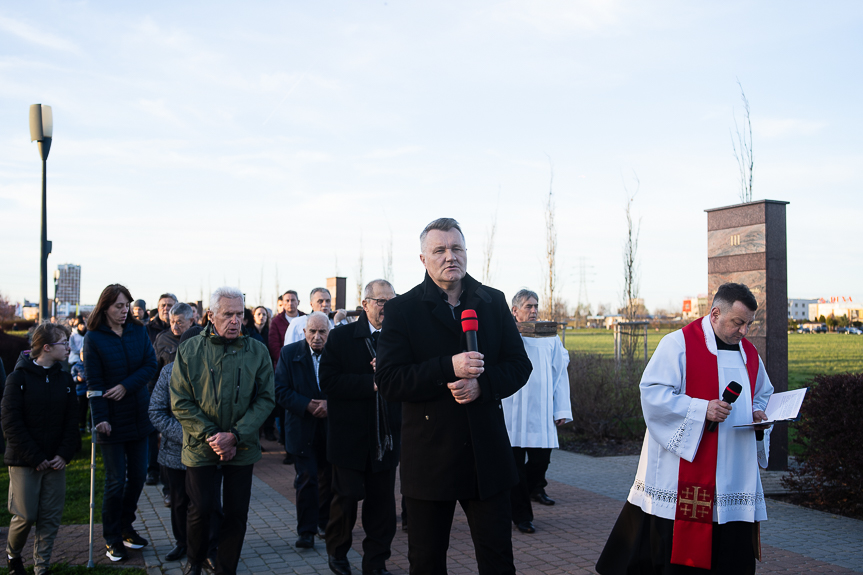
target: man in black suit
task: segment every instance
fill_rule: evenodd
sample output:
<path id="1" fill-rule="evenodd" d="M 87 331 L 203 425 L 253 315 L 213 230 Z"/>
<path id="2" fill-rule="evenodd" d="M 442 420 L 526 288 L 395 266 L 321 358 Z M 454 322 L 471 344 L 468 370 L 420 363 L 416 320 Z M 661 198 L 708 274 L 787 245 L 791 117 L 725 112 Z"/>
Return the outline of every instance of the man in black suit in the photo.
<path id="1" fill-rule="evenodd" d="M 427 272 L 423 283 L 388 303 L 379 344 L 375 380 L 386 400 L 403 402 L 401 480 L 410 523 L 408 552 L 411 574 L 445 574 L 447 549 L 456 500 L 460 503 L 468 518 L 480 574 L 515 573 L 511 539 L 509 491 L 519 481 L 500 401 L 525 385 L 532 368 L 503 292 L 484 286 L 466 274 L 466 253 L 464 237 L 456 220 L 443 217 L 430 223 L 421 234 L 421 259 Z M 474 309 L 479 319 L 478 352 L 467 352 L 460 321 L 462 310 Z"/>
<path id="2" fill-rule="evenodd" d="M 327 396 L 321 391 L 318 379 L 320 360 L 330 329 L 329 318 L 321 312 L 315 312 L 310 315 L 304 330 L 305 339 L 283 347 L 281 351 L 275 374 L 275 386 L 277 402 L 285 409 L 286 450 L 295 456 L 296 477 L 295 481 L 299 536 L 295 544 L 299 548 L 314 548 L 314 535 L 323 538 L 332 498 L 331 487 L 332 469 L 326 458 L 327 444 L 327 417 L 328 411 Z"/>
<path id="3" fill-rule="evenodd" d="M 395 474 L 399 459 L 401 420 L 401 405 L 381 399 L 374 381 L 376 345 L 382 324 L 384 304 L 396 296 L 392 286 L 387 280 L 374 280 L 365 287 L 362 312 L 355 323 L 337 327 L 331 333 L 325 346 L 320 369 L 321 388 L 328 398 L 328 458 L 333 468 L 333 497 L 329 522 L 326 529 L 326 541 L 330 568 L 337 575 L 348 575 L 352 572 L 346 556 L 352 544 L 352 533 L 357 517 L 358 502 L 363 499 L 362 522 L 364 532 L 362 569 L 364 575 L 390 575 L 384 564 L 391 554 L 391 544 L 396 531 L 395 488 Z"/>

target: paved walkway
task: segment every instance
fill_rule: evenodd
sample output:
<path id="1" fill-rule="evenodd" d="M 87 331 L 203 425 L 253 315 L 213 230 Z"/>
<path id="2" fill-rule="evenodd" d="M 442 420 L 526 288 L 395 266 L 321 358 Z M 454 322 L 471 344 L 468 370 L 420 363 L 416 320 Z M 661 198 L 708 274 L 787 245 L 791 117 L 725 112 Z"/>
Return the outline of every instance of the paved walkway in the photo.
<path id="1" fill-rule="evenodd" d="M 595 458 L 555 450 L 549 472 L 548 492 L 558 503 L 553 507 L 534 506 L 536 533 L 529 536 L 513 530 L 513 543 L 518 573 L 547 575 L 594 573 L 593 567 L 626 497 L 637 466 L 637 456 Z M 269 450 L 256 466 L 248 528 L 240 565 L 240 573 L 311 574 L 329 574 L 324 544 L 318 539 L 313 550 L 299 550 L 292 546 L 297 537 L 293 482 L 294 467 L 282 465 L 283 452 L 274 443 L 264 443 Z M 758 565 L 758 573 L 863 573 L 863 521 L 853 520 L 768 500 L 769 521 L 762 524 L 763 562 Z M 145 550 L 130 552 L 132 563 L 145 564 L 149 574 L 180 575 L 181 562 L 164 562 L 164 555 L 173 548 L 170 532 L 169 509 L 164 507 L 159 488 L 146 486 L 139 505 L 140 518 L 135 527 L 152 542 Z M 450 573 L 467 575 L 477 572 L 465 516 L 458 509 L 454 523 L 448 563 Z M 69 526 L 61 532 L 55 557 L 79 564 L 86 563 L 86 526 Z M 387 566 L 395 575 L 408 573 L 407 533 L 399 529 L 394 540 L 392 556 Z M 348 557 L 356 573 L 361 573 L 361 549 L 362 529 L 358 526 L 354 533 L 354 547 Z M 103 563 L 104 551 L 98 526 L 96 556 Z"/>

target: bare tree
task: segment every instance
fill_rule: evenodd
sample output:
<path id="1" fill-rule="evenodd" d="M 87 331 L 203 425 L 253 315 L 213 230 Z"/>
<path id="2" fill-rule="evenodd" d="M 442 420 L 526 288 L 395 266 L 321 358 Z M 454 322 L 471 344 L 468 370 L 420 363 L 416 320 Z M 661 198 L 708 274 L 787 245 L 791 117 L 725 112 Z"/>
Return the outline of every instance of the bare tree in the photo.
<path id="1" fill-rule="evenodd" d="M 383 261 L 384 279 L 394 284 L 393 263 L 393 236 L 391 228 L 388 242 L 384 245 L 383 252 Z"/>
<path id="2" fill-rule="evenodd" d="M 361 232 L 359 247 L 359 255 L 356 276 L 357 305 L 361 305 L 363 299 L 364 279 L 363 281 L 364 271 L 364 254 L 362 234 Z"/>
<path id="3" fill-rule="evenodd" d="M 0 293 L 0 320 L 8 320 L 13 318 L 15 314 L 16 309 L 16 305 L 10 301 L 8 297 Z"/>
<path id="4" fill-rule="evenodd" d="M 637 224 L 633 221 L 632 206 L 640 187 L 640 182 L 637 175 L 633 173 L 636 185 L 634 193 L 629 191 L 624 180 L 625 200 L 625 212 L 627 227 L 623 255 L 623 264 L 624 282 L 622 298 L 622 310 L 623 319 L 627 322 L 632 322 L 636 320 L 641 302 L 639 298 L 639 266 L 637 257 L 640 228 L 640 218 Z M 631 363 L 638 348 L 639 330 L 632 327 L 621 330 L 621 356 Z"/>
<path id="5" fill-rule="evenodd" d="M 276 293 L 274 303 L 281 297 L 280 282 L 278 265 L 276 262 L 275 267 L 275 289 Z"/>
<path id="6" fill-rule="evenodd" d="M 550 175 L 549 188 L 545 211 L 546 243 L 546 263 L 545 270 L 546 278 L 543 288 L 543 298 L 545 305 L 540 307 L 543 319 L 547 321 L 560 321 L 565 315 L 565 310 L 560 308 L 561 302 L 556 295 L 557 283 L 556 253 L 557 247 L 557 239 L 555 223 L 555 206 L 553 194 L 553 164 L 549 156 Z"/>
<path id="7" fill-rule="evenodd" d="M 262 261 L 261 267 L 259 287 L 258 302 L 259 307 L 264 305 L 264 264 Z"/>
<path id="8" fill-rule="evenodd" d="M 740 175 L 740 199 L 742 203 L 752 202 L 753 196 L 752 190 L 753 182 L 753 172 L 754 164 L 751 120 L 750 119 L 750 107 L 741 83 L 738 78 L 737 83 L 740 88 L 744 109 L 744 114 L 742 132 L 735 113 L 734 118 L 736 137 L 732 135 L 732 144 L 735 157 L 738 164 Z"/>
<path id="9" fill-rule="evenodd" d="M 500 191 L 499 189 L 498 201 L 490 227 L 487 232 L 485 248 L 483 255 L 483 276 L 482 283 L 486 285 L 491 285 L 493 278 L 492 266 L 497 220 L 499 205 Z"/>

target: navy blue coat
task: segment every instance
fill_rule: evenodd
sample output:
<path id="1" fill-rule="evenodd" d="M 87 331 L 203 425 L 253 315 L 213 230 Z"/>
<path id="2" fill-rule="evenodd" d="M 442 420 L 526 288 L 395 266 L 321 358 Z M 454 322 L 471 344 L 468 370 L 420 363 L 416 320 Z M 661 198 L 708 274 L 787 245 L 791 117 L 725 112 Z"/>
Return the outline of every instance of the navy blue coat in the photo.
<path id="1" fill-rule="evenodd" d="M 150 421 L 148 411 L 150 395 L 146 385 L 156 374 L 157 363 L 154 351 L 144 326 L 128 322 L 124 325 L 122 339 L 103 323 L 96 331 L 88 331 L 84 339 L 83 353 L 88 390 L 104 392 L 120 383 L 126 388 L 126 395 L 119 401 L 107 400 L 102 397 L 91 397 L 90 404 L 95 424 L 107 421 L 112 427 L 111 436 L 97 432 L 97 443 L 118 443 L 140 439 L 150 434 L 154 429 Z"/>
<path id="2" fill-rule="evenodd" d="M 327 399 L 326 395 L 317 386 L 310 347 L 304 338 L 282 348 L 275 373 L 275 390 L 277 403 L 286 410 L 286 452 L 296 455 L 305 456 L 312 454 L 317 419 L 305 409 L 312 399 Z"/>

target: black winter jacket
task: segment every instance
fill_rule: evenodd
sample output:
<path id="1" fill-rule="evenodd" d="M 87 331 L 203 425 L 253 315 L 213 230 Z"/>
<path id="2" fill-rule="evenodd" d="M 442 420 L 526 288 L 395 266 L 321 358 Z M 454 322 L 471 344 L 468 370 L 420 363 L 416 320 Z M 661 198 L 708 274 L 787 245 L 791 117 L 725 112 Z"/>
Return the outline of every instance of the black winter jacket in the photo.
<path id="1" fill-rule="evenodd" d="M 104 421 L 110 423 L 112 430 L 110 436 L 97 432 L 97 443 L 103 444 L 120 443 L 141 439 L 154 431 L 148 412 L 150 396 L 147 386 L 148 381 L 154 376 L 157 364 L 153 348 L 144 327 L 127 321 L 121 338 L 103 323 L 97 330 L 88 331 L 84 340 L 84 364 L 89 391 L 105 392 L 118 384 L 122 384 L 126 390 L 125 396 L 118 401 L 97 397 L 90 398 L 90 407 L 96 425 Z"/>
<path id="2" fill-rule="evenodd" d="M 2 425 L 6 440 L 5 465 L 36 468 L 41 463 L 58 455 L 68 463 L 80 447 L 80 437 L 77 421 L 78 404 L 74 383 L 70 375 L 62 370 L 59 362 L 47 369 L 35 364 L 27 352 L 21 354 L 13 372 L 8 376 L 2 400 Z"/>

